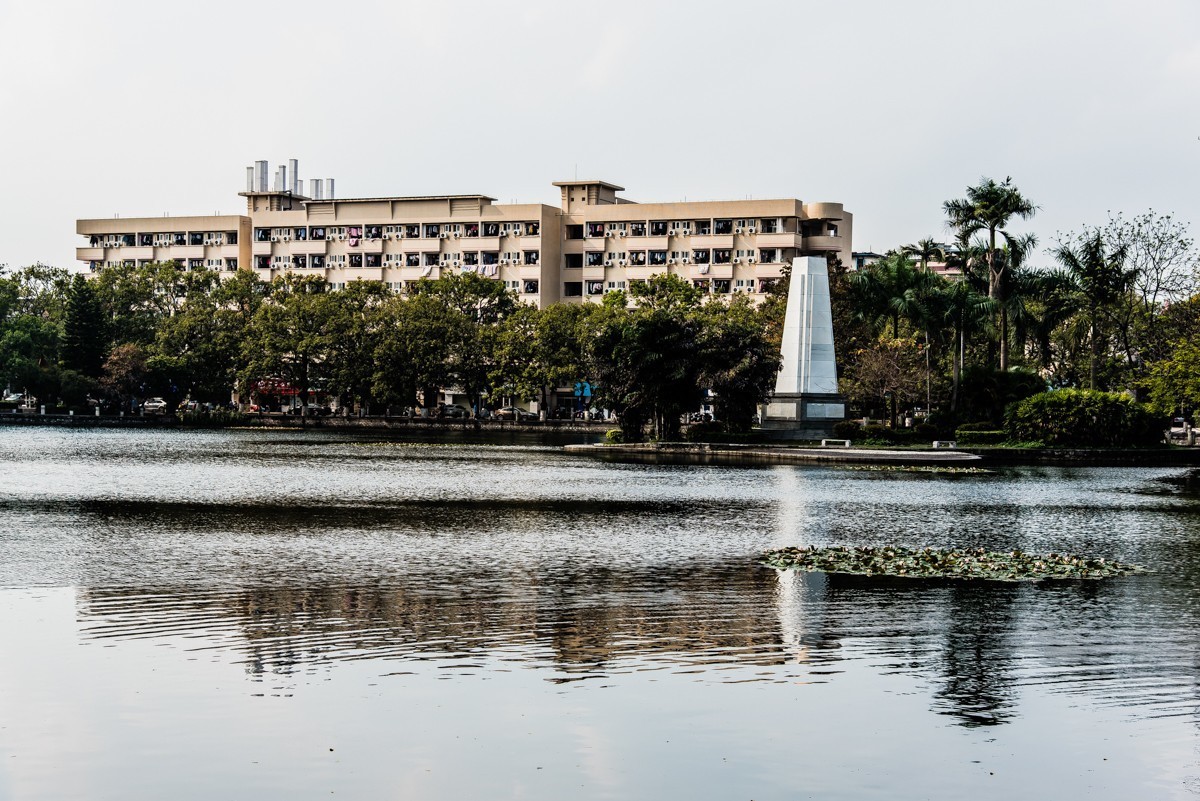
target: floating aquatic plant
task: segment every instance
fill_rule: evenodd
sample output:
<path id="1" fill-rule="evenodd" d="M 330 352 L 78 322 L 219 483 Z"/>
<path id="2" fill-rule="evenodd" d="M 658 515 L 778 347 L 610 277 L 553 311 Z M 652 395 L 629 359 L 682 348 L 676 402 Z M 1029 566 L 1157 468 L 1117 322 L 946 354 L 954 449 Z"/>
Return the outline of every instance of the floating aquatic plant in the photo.
<path id="1" fill-rule="evenodd" d="M 873 464 L 864 465 L 847 465 L 842 468 L 855 471 L 950 474 L 998 475 L 997 471 L 985 468 L 932 465 Z"/>
<path id="2" fill-rule="evenodd" d="M 763 564 L 778 569 L 874 576 L 890 576 L 928 578 L 961 578 L 1012 581 L 1052 579 L 1096 579 L 1149 572 L 1141 566 L 1098 558 L 1061 554 L 1033 555 L 1017 550 L 1001 552 L 982 549 L 965 550 L 915 549 L 894 546 L 878 547 L 792 547 L 769 551 L 764 555 Z"/>

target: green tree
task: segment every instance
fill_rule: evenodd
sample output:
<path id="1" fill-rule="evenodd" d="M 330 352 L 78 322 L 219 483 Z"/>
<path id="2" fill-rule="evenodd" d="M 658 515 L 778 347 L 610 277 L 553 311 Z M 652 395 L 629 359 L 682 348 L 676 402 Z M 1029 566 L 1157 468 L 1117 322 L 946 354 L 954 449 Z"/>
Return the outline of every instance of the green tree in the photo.
<path id="1" fill-rule="evenodd" d="M 337 335 L 331 328 L 333 303 L 328 296 L 324 279 L 289 274 L 273 280 L 268 297 L 255 313 L 244 348 L 244 378 L 248 380 L 271 378 L 283 379 L 297 390 L 302 405 L 308 405 L 310 393 L 325 377 L 322 371 L 328 360 L 331 339 Z"/>
<path id="2" fill-rule="evenodd" d="M 699 313 L 700 349 L 700 382 L 715 394 L 716 418 L 728 432 L 745 432 L 750 430 L 759 404 L 766 400 L 774 385 L 781 363 L 780 349 L 768 336 L 764 318 L 752 307 L 746 296 L 737 296 L 728 303 L 718 300 L 704 304 Z"/>
<path id="3" fill-rule="evenodd" d="M 101 374 L 103 363 L 108 348 L 107 325 L 95 291 L 90 282 L 81 274 L 75 274 L 68 294 L 63 329 L 63 338 L 61 359 L 64 368 L 75 371 L 90 378 L 98 378 Z"/>
<path id="4" fill-rule="evenodd" d="M 1089 354 L 1088 388 L 1096 390 L 1096 370 L 1103 324 L 1106 314 L 1123 295 L 1131 289 L 1137 273 L 1125 267 L 1126 251 L 1122 248 L 1112 251 L 1108 250 L 1101 235 L 1097 233 L 1076 247 L 1061 243 L 1053 250 L 1053 255 L 1076 283 L 1082 298 L 1080 305 L 1089 330 L 1088 338 Z"/>
<path id="5" fill-rule="evenodd" d="M 1039 208 L 1023 196 L 1008 177 L 1000 184 L 989 178 L 982 178 L 979 185 L 967 188 L 965 198 L 946 201 L 943 206 L 949 225 L 962 238 L 968 238 L 976 233 L 987 232 L 987 262 L 989 269 L 989 297 L 998 300 L 1007 265 L 999 256 L 998 235 L 1012 246 L 1018 238 L 1006 228 L 1014 218 L 1029 220 Z M 1009 361 L 1007 311 L 1001 302 L 999 309 L 999 362 L 1001 370 L 1007 370 Z"/>

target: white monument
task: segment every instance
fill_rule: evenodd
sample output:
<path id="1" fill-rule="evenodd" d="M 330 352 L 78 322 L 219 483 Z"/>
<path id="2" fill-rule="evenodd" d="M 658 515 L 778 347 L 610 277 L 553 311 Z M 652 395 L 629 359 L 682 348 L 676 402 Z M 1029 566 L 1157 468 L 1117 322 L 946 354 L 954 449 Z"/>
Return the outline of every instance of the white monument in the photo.
<path id="1" fill-rule="evenodd" d="M 825 257 L 798 257 L 793 260 L 782 340 L 782 367 L 778 375 L 776 387 L 762 422 L 762 428 L 782 438 L 793 439 L 818 439 L 831 436 L 833 424 L 845 418 L 845 402 L 838 392 L 827 264 Z"/>

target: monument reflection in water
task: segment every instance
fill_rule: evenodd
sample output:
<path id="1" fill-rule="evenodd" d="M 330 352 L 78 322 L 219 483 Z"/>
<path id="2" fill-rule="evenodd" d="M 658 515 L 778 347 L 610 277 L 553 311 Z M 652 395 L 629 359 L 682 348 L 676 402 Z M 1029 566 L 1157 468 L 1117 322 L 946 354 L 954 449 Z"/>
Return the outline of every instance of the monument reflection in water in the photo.
<path id="1" fill-rule="evenodd" d="M 318 434 L 0 431 L 0 459 L 11 479 L 0 492 L 0 706 L 0 798 L 358 795 L 447 798 L 502 794 L 539 798 L 668 796 L 781 798 L 807 792 L 823 797 L 1184 797 L 1196 776 L 1200 522 L 1195 487 L 1175 470 L 1020 470 L 993 477 L 888 474 L 836 469 L 683 467 L 597 463 L 542 447 L 426 446 L 341 441 Z M 758 566 L 757 555 L 771 546 L 885 543 L 1080 551 L 1147 564 L 1159 573 L 1102 582 L 1006 585 L 783 574 Z"/>

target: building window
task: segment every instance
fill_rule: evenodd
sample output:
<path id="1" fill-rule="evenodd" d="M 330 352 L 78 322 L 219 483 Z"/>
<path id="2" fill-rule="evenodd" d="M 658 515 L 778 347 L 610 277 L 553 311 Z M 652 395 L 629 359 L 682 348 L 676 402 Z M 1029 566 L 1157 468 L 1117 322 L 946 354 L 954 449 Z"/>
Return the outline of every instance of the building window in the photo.
<path id="1" fill-rule="evenodd" d="M 624 291 L 626 288 L 626 281 L 609 281 L 607 287 L 609 291 Z"/>
<path id="2" fill-rule="evenodd" d="M 478 223 L 468 223 L 465 227 L 465 236 L 469 238 L 477 238 L 479 235 L 480 228 Z"/>
<path id="3" fill-rule="evenodd" d="M 536 265 L 539 263 L 540 253 L 539 251 L 527 251 L 523 253 L 524 259 L 524 264 L 529 265 Z"/>
<path id="4" fill-rule="evenodd" d="M 152 235 L 148 234 L 141 234 L 139 238 L 140 244 L 142 246 L 152 246 L 153 240 Z"/>
<path id="5" fill-rule="evenodd" d="M 759 220 L 759 231 L 762 233 L 776 233 L 779 229 L 778 220 L 775 218 L 768 218 Z"/>
<path id="6" fill-rule="evenodd" d="M 629 236 L 641 237 L 646 235 L 646 222 L 630 222 Z"/>
<path id="7" fill-rule="evenodd" d="M 381 254 L 366 254 L 365 261 L 366 267 L 371 268 L 377 268 L 382 266 L 382 258 Z"/>
<path id="8" fill-rule="evenodd" d="M 499 236 L 499 223 L 489 222 L 491 223 L 483 223 L 482 228 L 483 236 L 488 237 L 495 237 Z"/>
<path id="9" fill-rule="evenodd" d="M 540 235 L 540 224 L 537 222 L 527 222 L 525 225 L 525 235 L 532 236 L 536 236 Z"/>
<path id="10" fill-rule="evenodd" d="M 404 227 L 404 235 L 408 238 L 420 238 L 420 226 L 416 224 L 406 224 Z"/>
<path id="11" fill-rule="evenodd" d="M 564 282 L 564 297 L 578 297 L 582 296 L 582 282 Z"/>
<path id="12" fill-rule="evenodd" d="M 602 252 L 590 251 L 586 253 L 586 266 L 599 266 L 603 265 L 604 257 L 604 253 Z"/>
<path id="13" fill-rule="evenodd" d="M 378 225 L 369 225 L 365 227 L 364 235 L 366 239 L 373 240 L 381 239 L 382 233 L 382 228 Z"/>
<path id="14" fill-rule="evenodd" d="M 603 223 L 587 223 L 587 236 L 591 238 L 596 238 L 603 237 L 605 232 L 605 227 Z"/>
<path id="15" fill-rule="evenodd" d="M 270 269 L 270 256 L 255 256 L 255 266 L 259 269 Z"/>
<path id="16" fill-rule="evenodd" d="M 583 254 L 565 254 L 565 269 L 581 269 L 583 265 Z"/>
<path id="17" fill-rule="evenodd" d="M 230 258 L 225 260 L 225 265 L 228 270 L 234 270 L 238 269 L 238 260 L 235 258 Z"/>
<path id="18" fill-rule="evenodd" d="M 425 238 L 435 238 L 439 237 L 441 229 L 439 224 L 426 224 L 424 227 L 424 234 Z"/>
<path id="19" fill-rule="evenodd" d="M 713 249 L 713 263 L 718 264 L 727 264 L 731 262 L 731 249 Z"/>
<path id="20" fill-rule="evenodd" d="M 668 223 L 665 221 L 650 221 L 650 234 L 653 236 L 663 236 L 667 234 L 668 228 Z"/>
<path id="21" fill-rule="evenodd" d="M 255 228 L 254 231 L 255 242 L 270 242 L 270 228 Z M 178 242 L 177 242 L 177 244 L 183 244 Z"/>
<path id="22" fill-rule="evenodd" d="M 712 231 L 712 225 L 711 220 L 697 220 L 692 223 L 694 232 L 698 235 L 710 235 Z"/>
<path id="23" fill-rule="evenodd" d="M 693 250 L 692 255 L 693 261 L 697 264 L 706 264 L 710 263 L 710 251 L 706 248 L 701 250 Z"/>
<path id="24" fill-rule="evenodd" d="M 522 289 L 525 294 L 537 294 L 539 291 L 539 280 L 525 280 Z"/>
<path id="25" fill-rule="evenodd" d="M 473 266 L 479 263 L 479 252 L 465 252 L 463 255 L 463 263 L 469 266 Z"/>
<path id="26" fill-rule="evenodd" d="M 653 250 L 649 252 L 649 263 L 654 266 L 666 264 L 667 256 L 667 252 L 664 250 Z"/>
<path id="27" fill-rule="evenodd" d="M 630 264 L 636 266 L 642 266 L 646 265 L 647 259 L 645 251 L 631 251 L 629 255 Z"/>
<path id="28" fill-rule="evenodd" d="M 576 240 L 583 239 L 583 225 L 565 225 L 566 233 L 566 239 L 571 240 Z"/>
<path id="29" fill-rule="evenodd" d="M 308 229 L 305 227 L 299 227 L 294 229 L 294 238 L 298 241 L 307 241 Z"/>
<path id="30" fill-rule="evenodd" d="M 307 260 L 305 255 L 297 255 L 292 258 L 296 267 L 302 269 L 307 267 Z"/>
<path id="31" fill-rule="evenodd" d="M 718 219 L 714 221 L 713 228 L 715 235 L 722 235 L 731 234 L 733 230 L 732 219 Z"/>
<path id="32" fill-rule="evenodd" d="M 712 292 L 718 294 L 728 294 L 730 291 L 730 279 L 714 279 L 712 283 Z"/>
<path id="33" fill-rule="evenodd" d="M 599 295 L 604 293 L 604 282 L 594 280 L 586 282 L 587 295 Z"/>
<path id="34" fill-rule="evenodd" d="M 419 254 L 413 253 L 405 255 L 405 265 L 411 267 L 420 267 L 420 258 Z"/>

